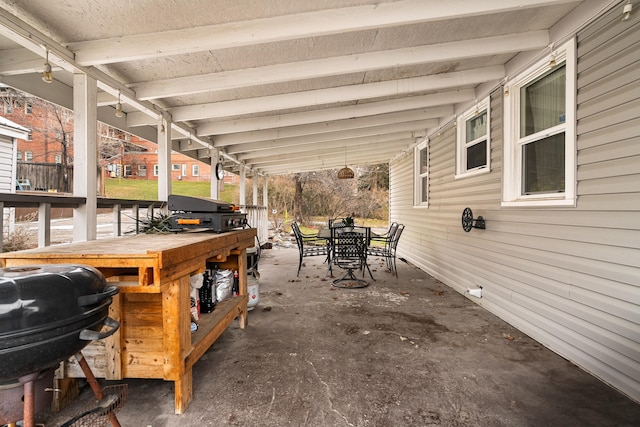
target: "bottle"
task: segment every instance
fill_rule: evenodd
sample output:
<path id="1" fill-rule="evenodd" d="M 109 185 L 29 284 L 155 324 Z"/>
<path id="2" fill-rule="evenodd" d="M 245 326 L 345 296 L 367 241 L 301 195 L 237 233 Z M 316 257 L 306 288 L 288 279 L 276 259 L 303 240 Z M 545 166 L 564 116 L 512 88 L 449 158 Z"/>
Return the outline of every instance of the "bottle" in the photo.
<path id="1" fill-rule="evenodd" d="M 238 271 L 236 270 L 234 270 L 233 275 L 233 283 L 232 292 L 233 296 L 238 296 L 239 294 L 239 278 Z"/>

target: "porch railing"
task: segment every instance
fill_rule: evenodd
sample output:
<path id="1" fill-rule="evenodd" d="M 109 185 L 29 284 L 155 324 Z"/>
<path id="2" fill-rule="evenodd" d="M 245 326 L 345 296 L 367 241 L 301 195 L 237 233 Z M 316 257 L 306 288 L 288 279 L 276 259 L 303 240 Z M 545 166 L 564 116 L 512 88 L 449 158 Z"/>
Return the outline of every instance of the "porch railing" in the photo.
<path id="1" fill-rule="evenodd" d="M 86 198 L 66 195 L 42 193 L 0 193 L 0 236 L 0 252 L 2 250 L 5 226 L 5 208 L 38 208 L 38 247 L 51 246 L 51 208 L 70 208 L 74 209 L 86 204 Z M 98 197 L 97 202 L 97 208 L 102 209 L 107 208 L 113 211 L 113 227 L 112 236 L 117 237 L 122 235 L 123 209 L 132 209 L 131 218 L 127 214 L 126 220 L 134 219 L 136 226 L 134 230 L 138 230 L 140 222 L 140 210 L 145 208 L 147 217 L 153 217 L 154 210 L 159 210 L 163 207 L 164 202 L 152 200 L 138 200 L 103 198 Z M 261 242 L 267 241 L 268 233 L 267 208 L 259 206 L 245 206 L 242 211 L 246 213 L 249 225 L 257 229 L 257 234 Z"/>

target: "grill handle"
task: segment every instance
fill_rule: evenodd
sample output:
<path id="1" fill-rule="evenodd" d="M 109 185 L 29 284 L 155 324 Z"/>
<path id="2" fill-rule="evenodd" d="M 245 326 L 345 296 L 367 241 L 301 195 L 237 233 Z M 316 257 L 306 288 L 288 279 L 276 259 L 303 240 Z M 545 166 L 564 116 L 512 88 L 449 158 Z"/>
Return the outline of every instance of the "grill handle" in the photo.
<path id="1" fill-rule="evenodd" d="M 111 329 L 104 332 L 100 332 L 88 329 L 85 329 L 80 332 L 79 338 L 82 340 L 91 341 L 103 339 L 108 337 L 112 335 L 119 329 L 120 323 L 117 321 L 107 316 L 103 324 Z"/>
<path id="2" fill-rule="evenodd" d="M 78 305 L 82 307 L 91 306 L 96 305 L 118 293 L 120 289 L 116 286 L 108 286 L 104 292 L 99 293 L 80 296 L 78 299 Z"/>

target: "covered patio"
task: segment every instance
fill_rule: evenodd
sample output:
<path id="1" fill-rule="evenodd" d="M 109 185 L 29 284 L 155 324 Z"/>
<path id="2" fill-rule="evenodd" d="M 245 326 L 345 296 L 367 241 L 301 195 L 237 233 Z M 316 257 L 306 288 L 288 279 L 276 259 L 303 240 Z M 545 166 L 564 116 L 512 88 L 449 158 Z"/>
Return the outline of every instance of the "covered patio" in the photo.
<path id="1" fill-rule="evenodd" d="M 236 322 L 194 367 L 194 398 L 185 414 L 174 415 L 172 383 L 158 380 L 127 380 L 129 398 L 117 416 L 123 426 L 161 427 L 196 426 L 463 426 L 483 427 L 550 426 L 581 427 L 634 426 L 640 418 L 640 406 L 412 265 L 399 260 L 397 280 L 376 261 L 371 264 L 375 279 L 368 288 L 348 290 L 334 288 L 324 277 L 327 268 L 320 257 L 306 258 L 300 277 L 296 279 L 297 249 L 278 247 L 263 251 L 260 263 L 260 302 L 249 314 L 249 326 L 241 331 Z M 49 427 L 65 420 L 93 396 L 87 387 L 73 406 L 58 414 L 40 414 Z"/>

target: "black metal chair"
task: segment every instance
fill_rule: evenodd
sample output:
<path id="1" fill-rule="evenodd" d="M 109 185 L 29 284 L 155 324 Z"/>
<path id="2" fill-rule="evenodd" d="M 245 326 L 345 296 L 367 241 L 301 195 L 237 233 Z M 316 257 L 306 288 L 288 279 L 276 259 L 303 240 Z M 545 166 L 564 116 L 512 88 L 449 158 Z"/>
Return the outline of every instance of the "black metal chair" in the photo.
<path id="1" fill-rule="evenodd" d="M 354 271 L 359 270 L 363 271 L 363 278 L 365 268 L 368 269 L 367 262 L 367 235 L 359 232 L 349 232 L 345 231 L 340 228 L 332 228 L 332 244 L 331 263 L 345 270 L 346 274 L 342 278 L 336 279 L 332 282 L 334 286 L 346 288 L 360 288 L 368 286 L 367 280 L 357 278 L 354 274 Z"/>
<path id="2" fill-rule="evenodd" d="M 393 228 L 393 223 L 388 232 L 386 237 L 372 237 L 371 242 L 367 249 L 367 255 L 375 257 L 381 257 L 385 259 L 386 265 L 388 270 L 397 277 L 396 254 L 397 245 L 405 227 L 403 224 L 397 224 Z"/>
<path id="3" fill-rule="evenodd" d="M 326 239 L 321 238 L 314 234 L 302 233 L 298 225 L 295 221 L 292 226 L 299 251 L 299 264 L 297 274 L 298 277 L 299 275 L 304 257 L 319 256 L 325 256 L 330 263 L 330 254 L 329 245 Z"/>

